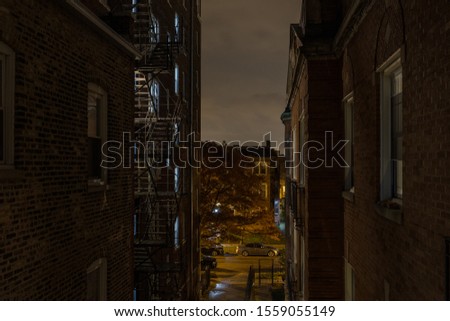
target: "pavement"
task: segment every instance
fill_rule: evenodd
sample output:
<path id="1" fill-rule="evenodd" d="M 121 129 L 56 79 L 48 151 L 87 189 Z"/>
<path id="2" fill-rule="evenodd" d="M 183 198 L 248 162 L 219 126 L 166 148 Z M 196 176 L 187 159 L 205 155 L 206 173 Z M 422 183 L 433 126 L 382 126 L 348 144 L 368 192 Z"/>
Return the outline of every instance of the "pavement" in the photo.
<path id="1" fill-rule="evenodd" d="M 217 257 L 218 261 L 218 267 L 211 271 L 211 282 L 207 292 L 203 295 L 202 300 L 211 301 L 241 301 L 245 300 L 245 294 L 249 269 L 250 265 L 255 265 L 258 259 L 254 259 L 238 257 Z M 267 281 L 269 280 L 263 281 L 260 286 L 257 279 L 256 279 L 253 286 L 253 290 L 251 300 L 256 301 L 272 301 L 271 288 L 271 283 Z"/>

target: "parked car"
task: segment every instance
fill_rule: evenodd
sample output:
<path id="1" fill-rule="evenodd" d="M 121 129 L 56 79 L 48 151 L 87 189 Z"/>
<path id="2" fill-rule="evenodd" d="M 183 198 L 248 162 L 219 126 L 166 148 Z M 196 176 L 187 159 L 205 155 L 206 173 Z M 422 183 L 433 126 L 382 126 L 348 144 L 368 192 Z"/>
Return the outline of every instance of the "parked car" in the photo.
<path id="1" fill-rule="evenodd" d="M 236 250 L 236 253 L 241 255 L 244 256 L 252 255 L 267 256 L 272 257 L 278 255 L 279 251 L 277 248 L 270 246 L 265 245 L 261 243 L 248 243 L 250 244 L 243 245 L 239 245 Z"/>
<path id="2" fill-rule="evenodd" d="M 206 246 L 202 246 L 201 251 L 202 254 L 206 255 L 215 256 L 220 255 L 224 255 L 224 249 L 222 245 L 218 244 L 212 244 L 214 245 Z"/>
<path id="3" fill-rule="evenodd" d="M 215 269 L 217 266 L 217 262 L 216 258 L 210 257 L 212 256 L 202 255 L 201 258 L 201 270 L 203 271 L 207 269 L 207 268 L 211 270 L 211 269 Z"/>

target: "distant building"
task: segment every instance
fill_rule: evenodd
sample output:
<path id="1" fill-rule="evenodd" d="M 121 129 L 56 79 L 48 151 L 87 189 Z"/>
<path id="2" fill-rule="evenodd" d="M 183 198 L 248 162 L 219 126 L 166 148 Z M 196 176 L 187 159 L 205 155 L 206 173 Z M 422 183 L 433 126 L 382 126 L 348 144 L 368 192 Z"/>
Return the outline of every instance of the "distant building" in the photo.
<path id="1" fill-rule="evenodd" d="M 197 300 L 200 294 L 200 257 L 198 207 L 198 184 L 197 169 L 191 166 L 195 158 L 193 144 L 200 141 L 200 55 L 201 27 L 200 18 L 201 12 L 200 1 L 163 0 L 147 1 L 133 0 L 131 10 L 136 23 L 134 30 L 134 44 L 144 55 L 135 74 L 135 163 L 135 210 L 134 214 L 135 272 L 135 296 L 137 300 Z M 177 162 L 180 157 L 184 162 Z"/>
<path id="2" fill-rule="evenodd" d="M 133 196 L 132 169 L 121 166 L 111 170 L 100 166 L 101 161 L 106 159 L 101 146 L 108 141 L 122 142 L 123 132 L 132 132 L 133 106 L 133 72 L 136 59 L 141 55 L 125 38 L 133 20 L 119 7 L 108 5 L 108 1 L 47 0 L 43 1 L 2 1 L 0 5 L 0 265 L 0 300 L 132 300 L 133 294 L 132 209 Z M 107 24 L 101 19 L 114 16 L 114 23 Z M 130 159 L 125 153 L 123 161 L 129 163 Z"/>
<path id="3" fill-rule="evenodd" d="M 301 1 L 301 23 L 291 26 L 290 65 L 288 79 L 288 105 L 282 117 L 286 130 L 286 138 L 293 142 L 288 156 L 294 161 L 306 142 L 303 165 L 287 170 L 287 228 L 288 286 L 291 299 L 322 300 L 336 299 L 359 300 L 450 300 L 450 203 L 446 193 L 450 185 L 450 173 L 447 159 L 450 143 L 448 122 L 450 115 L 448 90 L 450 61 L 448 48 L 450 11 L 447 1 L 436 1 L 431 5 L 423 1 Z M 335 162 L 329 169 L 310 162 L 324 156 L 311 141 L 315 140 L 327 146 L 324 138 L 327 131 L 332 132 L 334 145 L 341 139 L 349 140 L 341 155 L 349 166 L 342 166 Z"/>

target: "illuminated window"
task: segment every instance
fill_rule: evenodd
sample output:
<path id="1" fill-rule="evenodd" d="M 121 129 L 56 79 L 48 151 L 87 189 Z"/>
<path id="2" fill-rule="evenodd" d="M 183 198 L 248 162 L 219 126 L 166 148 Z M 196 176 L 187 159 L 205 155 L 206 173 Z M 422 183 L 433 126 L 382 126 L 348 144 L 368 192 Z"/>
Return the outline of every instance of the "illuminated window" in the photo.
<path id="1" fill-rule="evenodd" d="M 175 35 L 175 40 L 176 42 L 180 42 L 181 34 L 180 36 L 181 29 L 181 25 L 180 18 L 178 14 L 179 13 L 175 13 L 174 23 Z"/>
<path id="2" fill-rule="evenodd" d="M 174 86 L 175 94 L 179 95 L 179 68 L 178 64 L 175 65 L 174 74 Z"/>
<path id="3" fill-rule="evenodd" d="M 156 114 L 158 113 L 160 102 L 160 95 L 159 84 L 157 80 L 153 80 L 151 83 L 150 88 L 150 99 L 151 97 L 150 104 L 150 112 Z"/>

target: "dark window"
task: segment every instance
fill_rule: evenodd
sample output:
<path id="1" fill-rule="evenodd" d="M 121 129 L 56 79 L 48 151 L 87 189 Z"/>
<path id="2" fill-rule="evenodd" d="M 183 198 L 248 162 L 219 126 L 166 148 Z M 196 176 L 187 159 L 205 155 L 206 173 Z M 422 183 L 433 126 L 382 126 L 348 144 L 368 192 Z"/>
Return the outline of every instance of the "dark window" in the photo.
<path id="1" fill-rule="evenodd" d="M 446 240 L 446 300 L 450 301 L 450 238 Z"/>
<path id="2" fill-rule="evenodd" d="M 0 162 L 4 161 L 5 136 L 4 134 L 5 130 L 4 117 L 4 104 L 3 100 L 4 94 L 3 90 L 5 82 L 3 69 L 4 67 L 3 57 L 4 56 L 0 55 L 0 127 Z"/>

